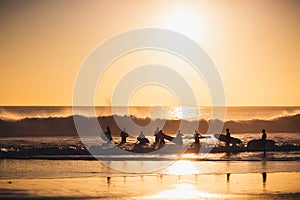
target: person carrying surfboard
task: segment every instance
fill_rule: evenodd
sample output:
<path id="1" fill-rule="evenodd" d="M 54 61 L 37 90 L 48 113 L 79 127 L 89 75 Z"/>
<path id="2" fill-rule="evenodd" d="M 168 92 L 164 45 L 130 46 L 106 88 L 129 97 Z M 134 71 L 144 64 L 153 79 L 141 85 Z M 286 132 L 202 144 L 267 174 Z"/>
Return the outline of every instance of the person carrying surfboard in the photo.
<path id="1" fill-rule="evenodd" d="M 194 138 L 196 146 L 198 144 L 200 144 L 200 140 L 201 136 L 197 130 L 195 130 Z"/>
<path id="2" fill-rule="evenodd" d="M 149 143 L 149 141 L 145 136 L 143 133 L 143 131 L 140 131 L 140 133 L 138 137 L 137 136 L 137 140 L 139 143 L 137 144 L 141 145 L 144 145 L 148 143 Z"/>
<path id="3" fill-rule="evenodd" d="M 226 130 L 226 137 L 229 139 L 231 137 L 230 130 L 228 127 Z M 230 146 L 230 142 L 228 141 L 226 141 L 226 147 L 228 148 Z"/>
<path id="4" fill-rule="evenodd" d="M 111 131 L 109 126 L 107 126 L 107 131 L 106 129 L 105 135 L 107 138 L 108 139 L 107 142 L 108 143 L 112 141 L 112 136 Z"/>
<path id="5" fill-rule="evenodd" d="M 154 133 L 155 139 L 155 144 L 160 144 L 163 136 L 162 137 L 162 133 L 159 128 L 158 126 Z"/>
<path id="6" fill-rule="evenodd" d="M 263 156 L 266 157 L 266 140 L 267 136 L 266 131 L 265 129 L 262 129 L 262 143 L 264 152 Z"/>
<path id="7" fill-rule="evenodd" d="M 179 129 L 178 132 L 175 138 L 176 139 L 174 139 L 176 144 L 182 145 L 183 143 L 182 137 L 183 135 Z"/>
<path id="8" fill-rule="evenodd" d="M 129 136 L 128 133 L 127 133 L 125 128 L 121 131 L 120 135 L 121 139 L 121 144 L 127 143 L 126 142 L 126 138 Z"/>

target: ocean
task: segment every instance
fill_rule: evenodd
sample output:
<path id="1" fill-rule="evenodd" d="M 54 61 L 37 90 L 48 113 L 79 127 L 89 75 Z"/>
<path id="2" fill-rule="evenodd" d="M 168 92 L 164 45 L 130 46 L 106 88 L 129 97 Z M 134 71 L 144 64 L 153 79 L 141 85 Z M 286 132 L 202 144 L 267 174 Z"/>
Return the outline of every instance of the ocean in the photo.
<path id="1" fill-rule="evenodd" d="M 85 137 L 77 137 L 73 121 L 72 107 L 0 107 L 0 197 L 4 199 L 72 199 L 76 198 L 85 199 L 206 199 L 300 199 L 300 186 L 298 182 L 300 175 L 300 126 L 300 107 L 227 107 L 224 124 L 224 128 L 230 128 L 232 136 L 241 140 L 240 151 L 226 152 L 225 144 L 206 131 L 211 119 L 211 108 L 180 108 L 176 107 L 156 108 L 145 107 L 117 108 L 112 112 L 110 107 L 96 107 L 96 116 L 104 130 L 108 123 L 112 128 L 113 142 L 109 144 L 103 142 L 102 138 L 92 134 Z M 204 151 L 188 153 L 167 151 L 146 153 L 116 153 L 114 149 L 119 149 L 120 131 L 123 127 L 114 127 L 112 115 L 122 118 L 132 117 L 139 124 L 139 128 L 146 126 L 152 121 L 166 120 L 168 124 L 164 127 L 160 127 L 169 135 L 175 136 L 178 121 L 189 123 L 200 120 L 198 131 L 207 138 L 201 139 L 201 146 L 205 149 L 212 148 L 217 151 L 208 152 Z M 253 151 L 247 151 L 248 141 L 261 139 L 261 129 L 267 129 L 267 139 L 275 141 L 274 149 L 268 151 L 265 158 L 261 150 Z M 187 149 L 193 142 L 194 130 L 187 129 L 183 131 L 183 146 Z M 127 139 L 127 144 L 135 144 L 140 130 L 132 130 Z M 144 131 L 146 136 L 152 144 L 155 140 L 153 135 L 155 124 Z M 95 117 L 87 115 L 83 106 L 81 116 L 87 119 Z M 178 147 L 167 140 L 165 145 Z M 89 150 L 97 148 L 97 153 Z"/>

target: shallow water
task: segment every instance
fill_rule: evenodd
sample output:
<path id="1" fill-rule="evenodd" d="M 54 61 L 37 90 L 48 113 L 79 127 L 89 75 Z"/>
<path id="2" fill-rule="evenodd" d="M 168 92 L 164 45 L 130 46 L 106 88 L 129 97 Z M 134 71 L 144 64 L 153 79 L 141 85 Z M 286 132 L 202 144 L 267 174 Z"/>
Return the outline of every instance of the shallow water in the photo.
<path id="1" fill-rule="evenodd" d="M 113 165 L 122 165 L 126 168 L 130 167 L 140 171 L 139 168 L 147 168 L 147 165 L 156 165 L 158 161 L 141 161 L 113 162 L 105 163 L 97 161 L 69 160 L 1 160 L 0 165 L 0 197 L 5 198 L 37 198 L 41 199 L 48 198 L 55 198 L 59 199 L 70 198 L 91 199 L 89 198 L 102 199 L 281 199 L 296 199 L 300 197 L 300 187 L 298 182 L 300 177 L 300 165 L 299 161 L 290 162 L 274 161 L 194 161 L 182 160 L 171 164 L 165 168 L 149 173 L 130 173 L 117 171 L 113 169 Z"/>
<path id="2" fill-rule="evenodd" d="M 126 151 L 120 153 L 111 153 L 114 155 L 109 155 L 111 151 L 108 150 L 117 145 L 99 146 L 101 142 L 100 138 L 96 137 L 83 137 L 85 138 L 60 136 L 61 137 L 0 137 L 0 151 L 5 159 L 5 152 L 9 152 L 11 158 L 20 158 L 61 159 L 67 160 L 72 159 L 90 160 L 94 157 L 89 154 L 87 149 L 91 150 L 92 146 L 106 151 L 100 151 L 100 154 L 97 154 L 96 158 L 100 160 L 106 161 L 110 160 L 114 161 L 139 160 L 168 161 L 176 159 L 183 159 L 225 161 L 258 161 L 262 160 L 262 152 L 242 152 L 228 155 L 224 153 L 207 153 L 184 155 L 170 152 L 166 154 L 164 151 L 169 152 L 164 147 L 160 152 L 156 151 L 151 154 L 139 154 L 123 155 Z M 270 133 L 267 138 L 275 140 L 277 146 L 288 144 L 300 146 L 299 133 Z M 295 161 L 300 160 L 300 151 L 278 152 L 268 152 L 267 160 L 278 161 Z M 201 140 L 201 145 L 209 147 L 220 147 L 226 145 L 212 136 L 211 138 Z M 259 138 L 260 135 L 251 133 L 246 133 L 244 134 L 231 134 L 235 137 L 239 137 L 243 142 L 243 145 L 246 145 L 248 141 Z M 187 148 L 193 141 L 189 135 L 186 135 L 183 141 L 185 147 Z M 133 145 L 136 141 L 136 137 L 129 137 L 127 141 Z M 114 136 L 114 141 L 120 141 L 120 138 Z M 169 147 L 178 150 L 176 146 L 169 145 Z M 149 138 L 152 143 L 154 140 L 153 136 L 147 138 Z M 26 156 L 21 156 L 23 152 Z M 167 144 L 170 144 L 167 140 Z"/>
<path id="3" fill-rule="evenodd" d="M 229 173 L 234 174 L 257 173 L 261 173 L 265 172 L 269 173 L 286 172 L 300 172 L 300 161 L 198 161 L 180 160 L 175 162 L 163 161 L 102 161 L 104 162 L 85 160 L 37 160 L 39 159 L 29 160 L 5 159 L 0 161 L 0 179 L 20 179 L 45 178 L 56 178 L 89 177 L 93 176 L 102 177 L 111 176 L 115 177 L 143 175 L 170 175 L 219 174 Z M 146 169 L 157 169 L 153 171 L 149 171 Z"/>

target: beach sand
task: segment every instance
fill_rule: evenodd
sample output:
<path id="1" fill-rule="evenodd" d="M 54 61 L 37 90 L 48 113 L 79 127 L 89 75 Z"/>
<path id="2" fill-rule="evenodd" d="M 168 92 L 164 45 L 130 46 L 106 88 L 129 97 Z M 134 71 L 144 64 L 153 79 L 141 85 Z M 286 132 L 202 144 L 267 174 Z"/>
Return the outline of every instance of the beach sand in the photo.
<path id="1" fill-rule="evenodd" d="M 0 180 L 0 196 L 5 199 L 33 198 L 42 199 L 48 198 L 51 199 L 64 199 L 68 198 L 72 199 L 76 198 L 83 199 L 283 199 L 300 199 L 300 186 L 299 182 L 300 178 L 300 172 L 283 172 L 281 173 L 257 173 L 235 174 L 207 174 L 185 175 L 143 175 L 121 176 L 113 176 L 109 177 L 95 175 L 90 177 L 74 178 L 48 178 L 26 179 L 4 179 Z"/>

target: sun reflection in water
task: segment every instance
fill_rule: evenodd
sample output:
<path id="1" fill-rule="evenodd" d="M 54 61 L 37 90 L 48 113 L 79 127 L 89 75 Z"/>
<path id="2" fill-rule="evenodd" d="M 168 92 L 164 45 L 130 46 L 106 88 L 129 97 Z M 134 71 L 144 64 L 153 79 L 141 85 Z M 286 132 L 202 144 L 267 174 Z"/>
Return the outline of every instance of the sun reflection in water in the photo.
<path id="1" fill-rule="evenodd" d="M 166 190 L 159 193 L 151 197 L 151 198 L 156 199 L 190 199 L 209 198 L 213 198 L 217 196 L 213 194 L 211 194 L 197 190 L 192 184 L 186 183 L 180 183 L 176 185 L 175 184 L 175 188 L 170 190 Z"/>
<path id="2" fill-rule="evenodd" d="M 184 153 L 186 154 L 182 154 L 181 158 L 188 159 L 195 159 L 199 158 L 199 155 L 198 154 L 190 153 Z"/>
<path id="3" fill-rule="evenodd" d="M 178 161 L 177 161 L 169 167 L 167 168 L 167 172 L 168 174 L 177 175 L 184 175 L 199 174 L 200 172 L 197 168 L 194 162 L 190 161 L 182 160 Z"/>

